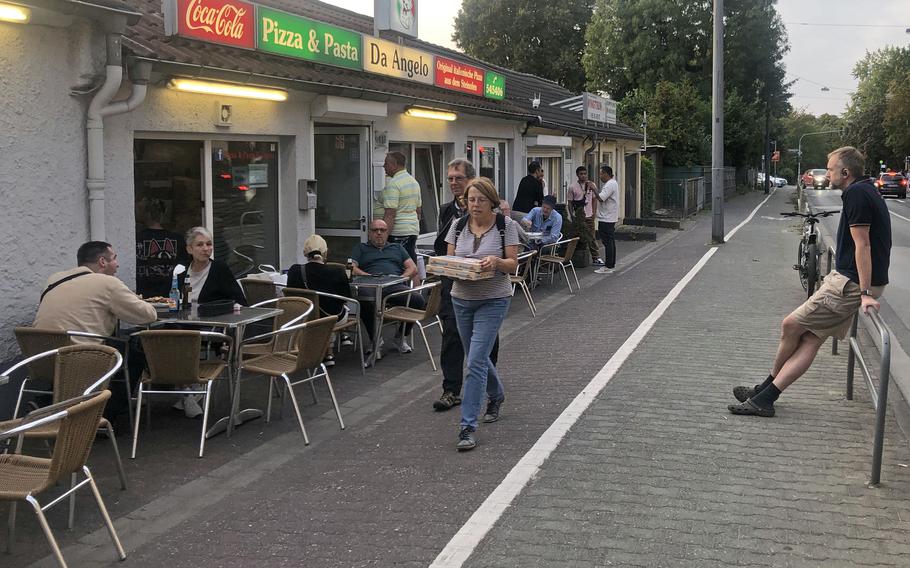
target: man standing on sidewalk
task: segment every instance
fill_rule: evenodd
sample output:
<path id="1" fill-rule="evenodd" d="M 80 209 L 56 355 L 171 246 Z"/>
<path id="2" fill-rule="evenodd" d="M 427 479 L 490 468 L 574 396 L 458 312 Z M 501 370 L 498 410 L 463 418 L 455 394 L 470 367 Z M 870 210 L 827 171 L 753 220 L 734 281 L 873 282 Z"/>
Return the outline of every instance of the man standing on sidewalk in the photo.
<path id="1" fill-rule="evenodd" d="M 603 184 L 600 191 L 596 196 L 599 203 L 597 208 L 598 234 L 604 246 L 604 265 L 594 271 L 599 274 L 609 274 L 614 272 L 616 257 L 615 234 L 615 225 L 618 220 L 619 204 L 618 206 L 619 186 L 613 175 L 613 169 L 609 166 L 605 165 L 600 168 L 599 178 Z"/>
<path id="2" fill-rule="evenodd" d="M 590 253 L 593 265 L 603 266 L 604 262 L 599 257 L 599 250 L 595 236 L 595 216 L 597 205 L 597 188 L 596 184 L 588 179 L 587 169 L 583 166 L 579 166 L 576 170 L 577 181 L 570 186 L 567 199 L 573 218 L 573 224 L 576 236 L 580 237 L 579 244 L 583 251 L 586 247 Z"/>
<path id="3" fill-rule="evenodd" d="M 828 155 L 827 176 L 832 188 L 841 188 L 843 205 L 836 240 L 836 269 L 827 276 L 817 292 L 782 321 L 779 347 L 770 374 L 764 382 L 753 387 L 739 386 L 732 391 L 739 404 L 728 406 L 730 413 L 768 417 L 775 415 L 774 403 L 782 392 L 810 367 L 820 347 L 829 336 L 845 338 L 858 308 L 867 314 L 870 309 L 878 311 L 880 306 L 877 300 L 888 282 L 891 242 L 891 228 L 889 210 L 870 179 L 864 177 L 865 157 L 853 147 L 841 147 Z"/>
<path id="4" fill-rule="evenodd" d="M 442 336 L 440 360 L 443 377 L 443 395 L 432 404 L 436 411 L 447 410 L 461 403 L 461 394 L 463 379 L 464 350 L 457 327 L 451 298 L 452 278 L 441 277 L 442 292 L 440 306 L 438 314 L 442 323 Z M 476 175 L 475 169 L 472 163 L 465 159 L 454 159 L 447 166 L 447 180 L 454 199 L 440 208 L 437 238 L 434 245 L 436 255 L 445 255 L 449 245 L 445 240 L 451 225 L 464 215 L 465 210 L 461 201 L 466 186 Z M 499 340 L 497 335 L 490 357 L 495 366 L 498 358 Z"/>
<path id="5" fill-rule="evenodd" d="M 418 182 L 406 169 L 406 159 L 403 153 L 395 151 L 387 154 L 383 165 L 385 173 L 389 178 L 382 192 L 381 201 L 374 210 L 374 219 L 382 219 L 389 228 L 388 242 L 401 244 L 416 264 L 416 243 L 419 233 L 419 221 L 421 210 L 421 190 Z"/>

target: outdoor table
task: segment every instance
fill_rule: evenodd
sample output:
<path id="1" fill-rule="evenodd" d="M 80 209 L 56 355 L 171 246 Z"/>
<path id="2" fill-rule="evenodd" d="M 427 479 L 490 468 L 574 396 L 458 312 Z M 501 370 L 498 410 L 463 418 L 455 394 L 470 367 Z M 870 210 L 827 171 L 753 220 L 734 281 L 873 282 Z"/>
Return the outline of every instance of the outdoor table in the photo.
<path id="1" fill-rule="evenodd" d="M 227 429 L 229 436 L 232 427 L 262 416 L 262 410 L 253 408 L 238 410 L 240 397 L 239 369 L 242 361 L 241 354 L 241 346 L 246 326 L 250 324 L 277 316 L 283 313 L 282 309 L 241 307 L 239 312 L 232 312 L 215 316 L 199 316 L 194 309 L 159 314 L 158 324 L 169 324 L 177 326 L 185 326 L 222 328 L 225 334 L 233 336 L 234 340 L 231 347 L 229 380 L 234 380 L 231 409 L 229 416 L 220 419 L 210 427 L 206 434 L 207 439 Z"/>
<path id="2" fill-rule="evenodd" d="M 531 266 L 529 272 L 530 285 L 531 289 L 535 289 L 538 283 L 537 278 L 538 278 L 540 263 L 540 254 L 542 253 L 542 249 L 549 245 L 543 245 L 541 244 L 545 236 L 545 232 L 525 232 L 530 246 L 538 250 L 538 254 L 531 259 Z"/>
<path id="3" fill-rule="evenodd" d="M 368 292 L 372 289 L 374 300 L 374 327 L 373 348 L 368 362 L 368 366 L 375 364 L 381 335 L 380 323 L 382 312 L 382 291 L 388 287 L 407 282 L 409 278 L 403 276 L 385 275 L 379 275 L 375 276 L 354 276 L 351 281 L 351 285 L 357 292 L 359 297 L 361 290 Z"/>

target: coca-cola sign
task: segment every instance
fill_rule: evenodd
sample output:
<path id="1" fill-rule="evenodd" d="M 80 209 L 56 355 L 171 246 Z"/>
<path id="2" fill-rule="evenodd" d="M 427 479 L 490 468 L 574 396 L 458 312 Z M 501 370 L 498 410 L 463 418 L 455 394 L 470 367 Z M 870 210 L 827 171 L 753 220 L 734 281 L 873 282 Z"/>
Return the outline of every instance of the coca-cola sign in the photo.
<path id="1" fill-rule="evenodd" d="M 166 33 L 174 34 L 199 40 L 251 49 L 256 48 L 255 9 L 253 4 L 236 0 L 166 0 L 164 4 L 166 17 Z"/>

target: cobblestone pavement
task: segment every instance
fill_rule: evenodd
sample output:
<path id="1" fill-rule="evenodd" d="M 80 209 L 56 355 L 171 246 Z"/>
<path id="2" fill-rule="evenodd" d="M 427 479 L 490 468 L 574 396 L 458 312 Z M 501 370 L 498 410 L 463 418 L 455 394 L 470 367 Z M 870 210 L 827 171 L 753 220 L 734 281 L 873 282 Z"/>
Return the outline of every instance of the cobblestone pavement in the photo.
<path id="1" fill-rule="evenodd" d="M 786 208 L 786 192 L 780 192 L 710 261 L 666 313 L 475 552 L 466 565 L 490 567 L 585 566 L 907 566 L 910 549 L 910 447 L 891 419 L 888 423 L 881 488 L 867 489 L 874 413 L 866 391 L 858 385 L 855 401 L 844 400 L 846 355 L 833 356 L 826 344 L 811 370 L 780 397 L 775 419 L 728 415 L 732 385 L 757 383 L 765 376 L 776 347 L 776 329 L 781 318 L 802 300 L 790 262 L 797 241 L 790 221 L 773 218 Z"/>
<path id="2" fill-rule="evenodd" d="M 828 558 L 875 564 L 900 557 L 906 538 L 907 498 L 906 442 L 890 424 L 882 489 L 866 490 L 872 410 L 861 389 L 855 402 L 842 401 L 844 357 L 826 357 L 780 399 L 778 418 L 765 420 L 727 416 L 730 387 L 766 372 L 778 319 L 800 300 L 797 279 L 788 266 L 797 239 L 790 222 L 757 217 L 720 250 L 672 306 L 467 563 L 472 566 L 572 566 L 799 565 Z M 408 356 L 389 355 L 363 378 L 343 355 L 333 376 L 348 429 L 340 432 L 324 390 L 315 405 L 302 395 L 311 446 L 305 447 L 287 408 L 284 420 L 244 425 L 232 437 L 209 440 L 204 460 L 192 458 L 197 423 L 169 416 L 165 405 L 158 409 L 150 432 L 144 431 L 138 459 L 127 463 L 130 491 L 119 492 L 104 443 L 95 448 L 92 461 L 133 567 L 247 566 L 369 567 L 428 566 L 484 500 L 665 295 L 705 252 L 712 218 L 703 213 L 683 231 L 662 231 L 657 243 L 618 243 L 621 271 L 608 277 L 581 270 L 582 292 L 570 296 L 561 283 L 534 291 L 543 315 L 533 320 L 518 295 L 502 332 L 501 365 L 508 395 L 501 422 L 480 429 L 476 451 L 456 454 L 457 412 L 433 413 L 430 403 L 439 395 L 440 373 L 433 373 L 420 346 Z M 50 514 L 71 566 L 120 566 L 87 495 L 81 495 L 75 532 L 65 532 L 65 506 Z M 53 566 L 36 523 L 20 508 L 20 541 L 10 566 Z M 738 224 L 763 197 L 752 193 L 727 202 L 726 226 Z M 789 206 L 782 192 L 760 214 L 771 215 Z M 253 380 L 243 397 L 255 406 L 265 399 Z M 438 334 L 430 342 L 438 353 Z"/>

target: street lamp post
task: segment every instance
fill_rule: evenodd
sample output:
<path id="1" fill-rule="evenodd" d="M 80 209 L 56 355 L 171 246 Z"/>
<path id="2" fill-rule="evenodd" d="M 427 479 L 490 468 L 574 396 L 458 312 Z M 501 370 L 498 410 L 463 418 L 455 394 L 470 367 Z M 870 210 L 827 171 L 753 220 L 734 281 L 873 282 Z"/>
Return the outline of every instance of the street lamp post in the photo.
<path id="1" fill-rule="evenodd" d="M 712 234 L 712 243 L 722 244 L 724 240 L 724 112 L 723 45 L 724 23 L 724 11 L 723 0 L 714 0 L 713 9 L 713 66 L 712 89 Z"/>
<path id="2" fill-rule="evenodd" d="M 801 157 L 802 155 L 801 146 L 803 138 L 807 136 L 821 135 L 833 133 L 839 133 L 843 134 L 843 128 L 839 129 L 829 130 L 803 134 L 799 139 L 798 144 L 797 157 L 798 155 L 798 165 L 796 175 L 801 176 L 802 175 L 801 164 Z"/>

